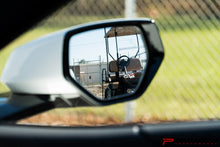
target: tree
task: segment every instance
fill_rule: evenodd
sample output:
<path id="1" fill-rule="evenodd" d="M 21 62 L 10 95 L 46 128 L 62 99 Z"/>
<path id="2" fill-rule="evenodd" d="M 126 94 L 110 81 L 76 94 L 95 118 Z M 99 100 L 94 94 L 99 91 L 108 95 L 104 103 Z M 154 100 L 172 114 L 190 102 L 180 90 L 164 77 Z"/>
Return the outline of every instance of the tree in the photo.
<path id="1" fill-rule="evenodd" d="M 81 59 L 79 62 L 79 64 L 85 64 L 86 63 L 85 59 Z"/>

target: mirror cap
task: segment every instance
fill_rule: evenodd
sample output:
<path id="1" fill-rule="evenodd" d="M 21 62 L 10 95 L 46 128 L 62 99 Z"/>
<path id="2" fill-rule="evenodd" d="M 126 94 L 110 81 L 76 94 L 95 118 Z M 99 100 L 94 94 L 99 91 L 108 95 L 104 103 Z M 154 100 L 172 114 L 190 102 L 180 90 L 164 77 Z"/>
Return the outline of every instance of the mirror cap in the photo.
<path id="1" fill-rule="evenodd" d="M 135 99 L 144 93 L 146 89 L 155 75 L 163 59 L 164 53 L 163 47 L 157 27 L 153 20 L 149 19 L 115 19 L 117 20 L 112 20 L 90 23 L 68 28 L 45 36 L 30 42 L 14 50 L 10 56 L 5 66 L 1 76 L 1 81 L 10 89 L 12 93 L 20 94 L 41 95 L 59 95 L 64 98 L 69 99 L 80 98 L 90 105 L 98 106 L 107 105 L 123 102 Z M 68 39 L 73 35 L 82 32 L 103 27 L 114 26 L 123 26 L 123 25 L 139 27 L 145 37 L 144 41 L 150 43 L 149 58 L 148 66 L 142 82 L 136 92 L 131 95 L 120 97 L 121 98 L 106 101 L 102 101 L 98 99 L 79 84 L 70 76 L 68 64 Z"/>

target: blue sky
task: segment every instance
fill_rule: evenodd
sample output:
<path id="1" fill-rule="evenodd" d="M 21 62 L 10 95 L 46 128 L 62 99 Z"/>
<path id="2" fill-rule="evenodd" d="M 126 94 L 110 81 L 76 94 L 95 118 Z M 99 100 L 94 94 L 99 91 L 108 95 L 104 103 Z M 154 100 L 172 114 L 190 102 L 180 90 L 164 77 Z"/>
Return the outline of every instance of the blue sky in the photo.
<path id="1" fill-rule="evenodd" d="M 81 33 L 75 35 L 70 38 L 69 51 L 69 61 L 70 65 L 73 65 L 73 61 L 75 62 L 79 62 L 80 60 L 85 59 L 86 61 L 97 60 L 99 59 L 99 56 L 101 56 L 101 60 L 106 63 L 106 49 L 105 40 L 104 36 L 105 36 L 104 30 L 102 27 L 101 29 L 97 29 L 88 31 Z M 137 50 L 137 40 L 136 35 L 128 35 L 130 36 L 125 36 L 117 37 L 118 42 L 119 54 L 122 55 L 133 56 L 136 54 Z M 112 56 L 116 59 L 116 48 L 115 37 L 112 37 L 108 39 L 109 43 L 109 50 Z M 138 35 L 140 48 L 140 53 L 146 52 L 145 51 L 141 35 Z M 106 28 L 107 32 L 111 28 Z M 110 61 L 112 60 L 109 56 Z M 145 57 L 142 58 L 146 58 L 146 55 Z"/>

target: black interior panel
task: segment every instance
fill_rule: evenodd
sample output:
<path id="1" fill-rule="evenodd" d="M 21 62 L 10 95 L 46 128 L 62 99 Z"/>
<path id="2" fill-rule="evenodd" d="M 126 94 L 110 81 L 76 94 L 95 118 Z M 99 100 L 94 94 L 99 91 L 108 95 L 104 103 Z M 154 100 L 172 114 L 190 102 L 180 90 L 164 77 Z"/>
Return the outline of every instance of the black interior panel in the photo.
<path id="1" fill-rule="evenodd" d="M 171 123 L 166 124 L 144 125 L 136 126 L 138 125 L 116 126 L 94 127 L 55 127 L 35 126 L 13 125 L 5 125 L 3 123 L 0 127 L 0 143 L 5 145 L 34 146 L 97 146 L 151 146 L 162 146 L 164 139 L 173 138 L 173 142 L 166 142 L 165 146 L 175 146 L 177 142 L 183 146 L 187 143 L 201 144 L 202 143 L 205 145 L 213 145 L 217 146 L 219 142 L 220 132 L 220 121 L 208 121 L 204 122 L 193 122 Z"/>

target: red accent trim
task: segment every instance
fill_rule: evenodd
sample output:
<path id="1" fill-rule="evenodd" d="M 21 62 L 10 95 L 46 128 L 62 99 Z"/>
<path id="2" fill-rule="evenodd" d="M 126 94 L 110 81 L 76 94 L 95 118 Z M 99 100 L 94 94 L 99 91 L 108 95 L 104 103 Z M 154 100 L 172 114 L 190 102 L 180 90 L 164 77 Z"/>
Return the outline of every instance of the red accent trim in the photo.
<path id="1" fill-rule="evenodd" d="M 164 147 L 166 143 L 172 143 L 176 145 L 216 145 L 219 143 L 217 142 L 205 142 L 207 143 L 203 142 L 174 142 L 174 138 L 163 138 L 163 143 L 162 144 Z"/>
<path id="2" fill-rule="evenodd" d="M 174 142 L 174 139 L 172 138 L 163 138 L 163 144 L 162 142 L 163 147 L 166 143 L 170 142 Z"/>

